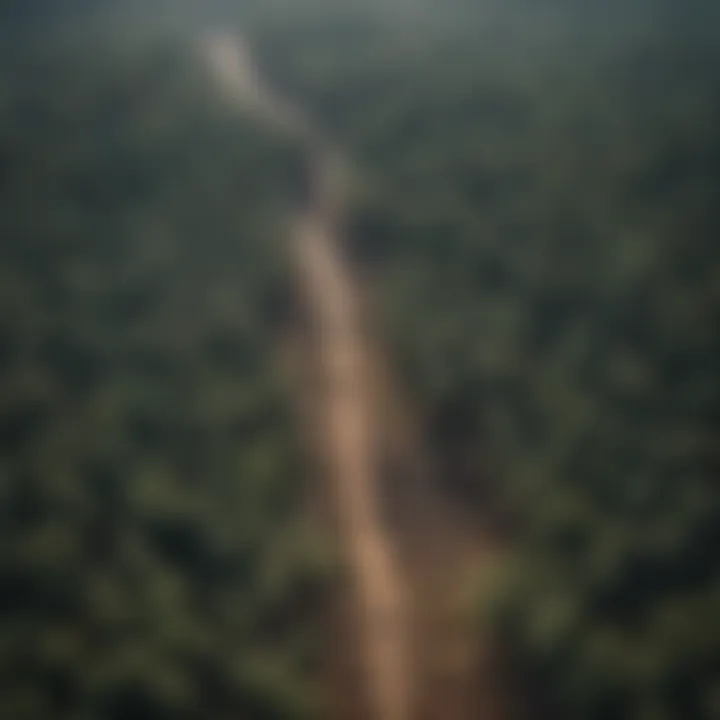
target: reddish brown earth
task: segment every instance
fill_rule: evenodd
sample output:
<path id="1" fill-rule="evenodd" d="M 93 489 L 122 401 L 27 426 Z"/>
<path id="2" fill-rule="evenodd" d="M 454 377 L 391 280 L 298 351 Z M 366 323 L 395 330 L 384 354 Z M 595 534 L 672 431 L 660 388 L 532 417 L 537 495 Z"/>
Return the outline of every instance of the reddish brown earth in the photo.
<path id="1" fill-rule="evenodd" d="M 318 512 L 337 541 L 344 566 L 328 619 L 328 679 L 330 715 L 336 720 L 496 720 L 505 717 L 498 667 L 489 650 L 480 650 L 479 633 L 472 628 L 469 598 L 463 594 L 497 550 L 471 517 L 444 497 L 422 442 L 422 429 L 389 366 L 367 331 L 357 282 L 343 253 L 341 237 L 347 175 L 336 153 L 319 149 L 312 171 L 312 196 L 305 211 L 293 222 L 289 246 L 295 262 L 299 302 L 303 316 L 292 349 L 302 422 L 300 427 L 321 477 L 315 488 Z M 221 34 L 207 38 L 202 48 L 227 96 L 295 131 L 305 132 L 305 123 L 262 86 L 242 46 L 231 35 Z"/>

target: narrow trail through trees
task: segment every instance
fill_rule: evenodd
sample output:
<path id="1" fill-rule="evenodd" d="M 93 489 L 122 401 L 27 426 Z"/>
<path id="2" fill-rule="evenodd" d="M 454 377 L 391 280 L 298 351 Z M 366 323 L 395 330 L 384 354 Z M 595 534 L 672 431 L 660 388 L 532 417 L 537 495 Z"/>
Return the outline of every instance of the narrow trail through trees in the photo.
<path id="1" fill-rule="evenodd" d="M 351 716 L 371 720 L 496 720 L 500 715 L 494 703 L 485 661 L 475 654 L 475 643 L 461 619 L 453 589 L 477 562 L 488 545 L 445 509 L 424 480 L 423 461 L 400 408 L 390 376 L 364 332 L 357 288 L 341 251 L 340 235 L 346 200 L 347 173 L 341 157 L 316 136 L 303 114 L 274 96 L 259 79 L 246 48 L 236 36 L 221 31 L 203 39 L 202 51 L 225 95 L 261 117 L 310 141 L 317 152 L 312 161 L 310 200 L 294 222 L 291 247 L 314 343 L 313 354 L 319 380 L 312 391 L 319 444 L 327 469 L 340 538 L 351 574 L 352 636 L 358 655 L 366 710 L 358 710 Z M 347 720 L 351 714 L 346 709 L 337 720 Z"/>

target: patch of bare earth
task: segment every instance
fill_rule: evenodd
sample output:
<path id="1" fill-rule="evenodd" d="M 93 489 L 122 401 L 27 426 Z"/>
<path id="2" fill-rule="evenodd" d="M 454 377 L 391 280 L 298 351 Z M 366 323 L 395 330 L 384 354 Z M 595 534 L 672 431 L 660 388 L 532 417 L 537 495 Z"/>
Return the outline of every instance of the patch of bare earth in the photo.
<path id="1" fill-rule="evenodd" d="M 421 428 L 381 352 L 375 347 L 365 326 L 359 286 L 342 251 L 341 233 L 346 191 L 341 164 L 336 154 L 320 149 L 311 172 L 311 190 L 307 208 L 291 227 L 289 249 L 295 263 L 299 317 L 288 344 L 298 401 L 298 424 L 319 479 L 310 490 L 310 510 L 332 533 L 344 566 L 328 611 L 327 679 L 329 715 L 336 720 L 500 720 L 506 716 L 502 701 L 505 695 L 491 650 L 480 647 L 462 592 L 495 551 L 493 542 L 471 517 L 449 502 L 434 474 L 423 440 Z M 261 83 L 245 46 L 228 34 L 220 33 L 205 38 L 202 50 L 225 95 L 282 127 L 306 135 L 304 121 Z"/>
<path id="2" fill-rule="evenodd" d="M 334 690 L 333 718 L 345 719 L 414 720 L 495 720 L 506 717 L 503 682 L 490 648 L 481 648 L 472 621 L 472 609 L 467 591 L 497 551 L 491 536 L 475 518 L 445 497 L 429 458 L 418 421 L 385 359 L 372 341 L 362 317 L 364 310 L 355 280 L 342 254 L 338 236 L 330 234 L 323 221 L 304 219 L 297 228 L 296 248 L 300 292 L 305 313 L 304 356 L 309 365 L 304 384 L 315 456 L 324 459 L 323 474 L 332 527 L 348 559 L 350 572 L 344 576 L 330 623 L 329 678 Z"/>

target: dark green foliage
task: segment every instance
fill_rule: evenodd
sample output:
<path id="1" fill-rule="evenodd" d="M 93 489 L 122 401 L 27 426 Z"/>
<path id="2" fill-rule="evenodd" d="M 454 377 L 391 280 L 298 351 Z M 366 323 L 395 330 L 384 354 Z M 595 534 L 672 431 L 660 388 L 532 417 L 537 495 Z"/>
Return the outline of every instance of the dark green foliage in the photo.
<path id="1" fill-rule="evenodd" d="M 299 151 L 255 127 L 219 98 L 198 58 L 172 45 L 101 47 L 90 41 L 37 51 L 6 50 L 0 80 L 0 659 L 0 714 L 5 719 L 87 718 L 148 720 L 244 717 L 260 719 L 305 717 L 315 706 L 311 682 L 315 660 L 314 631 L 324 570 L 313 540 L 298 522 L 297 501 L 303 478 L 290 427 L 285 389 L 273 359 L 273 342 L 286 311 L 281 222 L 305 163 Z"/>
<path id="2" fill-rule="evenodd" d="M 375 277 L 387 336 L 427 410 L 431 436 L 442 465 L 441 481 L 464 497 L 475 494 L 479 514 L 499 505 L 514 527 L 512 579 L 501 595 L 497 626 L 563 716 L 587 718 L 713 718 L 720 712 L 720 645 L 718 569 L 720 498 L 717 492 L 720 404 L 720 217 L 718 47 L 712 32 L 687 13 L 680 33 L 644 9 L 564 21 L 539 4 L 530 21 L 510 12 L 456 29 L 424 21 L 356 29 L 357 44 L 339 40 L 332 25 L 324 32 L 268 30 L 266 58 L 278 80 L 313 101 L 336 135 L 349 146 L 361 172 L 350 236 L 351 250 Z"/>

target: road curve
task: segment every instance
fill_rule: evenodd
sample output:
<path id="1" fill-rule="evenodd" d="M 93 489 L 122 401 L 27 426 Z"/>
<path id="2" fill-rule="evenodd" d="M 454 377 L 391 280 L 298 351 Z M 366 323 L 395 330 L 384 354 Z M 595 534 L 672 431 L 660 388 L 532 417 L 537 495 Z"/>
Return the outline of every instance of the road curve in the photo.
<path id="1" fill-rule="evenodd" d="M 294 236 L 290 244 L 316 336 L 324 380 L 321 402 L 324 448 L 330 471 L 345 550 L 353 573 L 367 693 L 374 720 L 409 720 L 411 715 L 412 683 L 410 639 L 409 593 L 394 546 L 380 510 L 376 455 L 371 432 L 374 411 L 368 365 L 368 350 L 362 333 L 355 287 L 339 250 L 338 236 L 345 200 L 345 175 L 341 158 L 314 136 L 309 122 L 295 109 L 278 99 L 264 86 L 254 68 L 246 45 L 237 37 L 224 31 L 206 35 L 201 44 L 203 54 L 223 94 L 282 128 L 305 135 L 319 149 L 313 163 L 310 201 L 294 226 Z"/>

